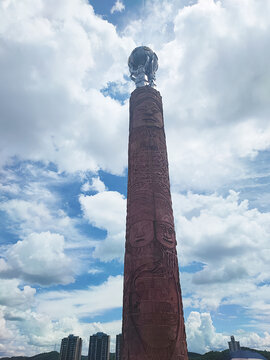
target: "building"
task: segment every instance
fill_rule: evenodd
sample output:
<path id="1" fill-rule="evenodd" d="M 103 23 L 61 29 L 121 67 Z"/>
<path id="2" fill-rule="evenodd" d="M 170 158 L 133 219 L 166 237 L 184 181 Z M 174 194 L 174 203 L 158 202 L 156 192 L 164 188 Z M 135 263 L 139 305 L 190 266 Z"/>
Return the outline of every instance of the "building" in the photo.
<path id="1" fill-rule="evenodd" d="M 239 351 L 241 350 L 240 346 L 240 342 L 239 341 L 235 341 L 235 340 L 234 336 L 231 336 L 231 341 L 228 342 L 230 352 L 234 352 Z"/>
<path id="2" fill-rule="evenodd" d="M 116 345 L 115 356 L 115 360 L 121 360 L 121 354 L 122 338 L 122 334 L 118 334 L 117 336 L 116 334 Z"/>
<path id="3" fill-rule="evenodd" d="M 266 360 L 266 358 L 260 354 L 254 351 L 246 350 L 241 350 L 240 343 L 239 341 L 235 341 L 235 340 L 234 336 L 231 336 L 231 341 L 228 342 L 230 352 L 230 356 L 229 359 L 232 360 Z"/>
<path id="4" fill-rule="evenodd" d="M 81 360 L 82 343 L 82 339 L 79 337 L 72 334 L 71 334 L 67 337 L 62 339 L 60 353 L 60 360 Z"/>
<path id="5" fill-rule="evenodd" d="M 88 360 L 109 360 L 110 352 L 110 336 L 102 332 L 98 332 L 90 337 L 89 346 L 88 356 Z"/>
<path id="6" fill-rule="evenodd" d="M 128 166 L 128 183 L 124 277 L 122 345 L 122 360 L 134 359 L 139 360 L 188 360 L 182 300 L 180 285 L 175 230 L 170 189 L 166 141 L 164 127 L 162 99 L 160 94 L 155 88 L 155 73 L 158 67 L 158 60 L 156 55 L 149 47 L 141 46 L 134 49 L 130 55 L 128 63 L 131 75 L 131 79 L 135 81 L 136 89 L 131 93 L 130 104 Z"/>
<path id="7" fill-rule="evenodd" d="M 267 360 L 264 356 L 254 351 L 244 350 L 237 350 L 239 351 L 231 352 L 230 356 L 230 360 Z"/>

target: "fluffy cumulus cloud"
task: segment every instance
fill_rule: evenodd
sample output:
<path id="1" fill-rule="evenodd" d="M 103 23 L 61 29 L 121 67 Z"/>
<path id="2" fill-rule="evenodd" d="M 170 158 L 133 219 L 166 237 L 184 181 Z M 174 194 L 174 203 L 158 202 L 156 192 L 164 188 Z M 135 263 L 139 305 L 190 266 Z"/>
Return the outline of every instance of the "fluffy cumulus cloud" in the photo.
<path id="1" fill-rule="evenodd" d="M 33 354 L 33 349 L 28 345 L 20 331 L 20 324 L 25 319 L 25 315 L 34 304 L 35 300 L 36 289 L 29 286 L 21 284 L 18 279 L 1 279 L 0 286 L 0 356 L 9 355 L 14 355 L 28 353 Z"/>
<path id="2" fill-rule="evenodd" d="M 78 228 L 82 221 L 78 218 L 68 216 L 63 208 L 68 209 L 65 203 L 60 205 L 61 194 L 54 189 L 61 184 L 69 184 L 70 179 L 56 173 L 48 174 L 48 171 L 42 174 L 42 170 L 31 165 L 30 169 L 31 176 L 27 173 L 21 184 L 18 174 L 10 172 L 13 176 L 10 185 L 18 187 L 18 195 L 10 197 L 3 196 L 0 208 L 2 219 L 1 229 L 3 230 L 2 237 L 0 265 L 0 278 L 19 278 L 31 284 L 47 285 L 60 283 L 65 284 L 74 281 L 74 276 L 89 267 L 90 248 L 93 246 L 94 242 L 82 233 Z M 98 183 L 98 178 L 93 179 Z M 50 185 L 54 190 L 49 189 Z"/>
<path id="3" fill-rule="evenodd" d="M 189 316 L 186 322 L 186 331 L 188 347 L 189 351 L 200 353 L 202 354 L 206 352 L 216 350 L 216 351 L 223 350 L 228 347 L 229 336 L 225 333 L 221 333 L 215 330 L 213 323 L 210 313 L 200 313 L 196 311 L 192 311 Z M 269 349 L 269 332 L 265 332 L 261 337 L 256 333 L 250 333 L 243 331 L 239 331 L 237 334 L 237 338 L 240 342 L 241 346 L 249 347 L 254 348 Z"/>
<path id="4" fill-rule="evenodd" d="M 121 172 L 126 160 L 125 150 L 126 141 L 122 135 L 127 129 L 126 107 L 108 97 L 103 96 L 100 90 L 106 87 L 108 82 L 123 83 L 123 71 L 128 54 L 133 46 L 133 40 L 118 36 L 113 25 L 95 15 L 92 7 L 85 0 L 58 1 L 56 5 L 49 1 L 38 0 L 33 7 L 28 0 L 23 0 L 18 7 L 17 1 L 3 0 L 0 5 L 1 56 L 0 61 L 2 84 L 0 91 L 2 102 L 0 117 L 3 125 L 1 133 L 2 153 L 1 158 L 2 164 L 13 156 L 35 160 L 51 161 L 57 164 L 60 169 L 69 171 L 90 169 L 94 171 L 101 167 L 116 172 Z M 114 145 L 109 148 L 109 143 Z"/>
<path id="5" fill-rule="evenodd" d="M 43 233 L 33 233 L 24 239 L 9 247 L 5 255 L 6 257 L 6 265 L 0 273 L 0 277 L 13 278 L 21 278 L 31 283 L 45 285 L 62 283 L 63 284 L 73 282 L 74 266 L 71 259 L 64 254 L 64 239 L 62 235 L 45 232 Z"/>
<path id="6" fill-rule="evenodd" d="M 123 2 L 119 0 L 117 0 L 111 9 L 111 12 L 112 14 L 116 12 L 121 12 L 125 10 L 125 6 Z"/>
<path id="7" fill-rule="evenodd" d="M 179 248 L 185 254 L 181 259 L 184 264 L 193 261 L 199 261 L 203 263 L 207 263 L 211 262 L 213 265 L 220 262 L 238 259 L 239 266 L 245 266 L 246 262 L 243 258 L 250 256 L 252 257 L 255 251 L 259 259 L 254 259 L 257 263 L 252 266 L 249 261 L 249 268 L 252 272 L 258 269 L 258 262 L 263 261 L 268 251 L 267 239 L 270 231 L 269 222 L 270 213 L 265 212 L 261 212 L 257 209 L 250 209 L 249 204 L 247 200 L 241 201 L 237 192 L 231 190 L 225 198 L 217 194 L 207 195 L 201 195 L 190 193 L 186 195 L 177 194 L 173 194 L 176 224 L 179 231 Z M 211 276 L 208 280 L 209 283 L 216 280 Z M 223 281 L 228 281 L 225 277 Z"/>
<path id="8" fill-rule="evenodd" d="M 190 296 L 186 304 L 205 309 L 216 309 L 222 304 L 236 304 L 245 307 L 249 314 L 256 318 L 259 322 L 263 317 L 270 318 L 267 296 L 269 292 L 269 282 L 270 270 L 268 262 L 269 246 L 268 240 L 270 232 L 269 223 L 270 213 L 263 213 L 254 208 L 250 209 L 247 201 L 240 201 L 238 193 L 231 191 L 228 196 L 224 198 L 215 194 L 211 195 L 200 195 L 190 193 L 186 195 L 174 194 L 174 210 L 177 228 L 178 240 L 178 250 L 181 265 L 186 266 L 196 262 L 201 264 L 201 270 L 197 270 L 192 273 L 183 273 L 182 277 L 184 290 Z"/>
<path id="9" fill-rule="evenodd" d="M 23 311 L 25 310 L 34 303 L 34 298 L 36 291 L 35 289 L 27 285 L 23 286 L 24 287 L 20 286 L 20 281 L 17 279 L 1 279 L 0 288 L 0 306 L 8 307 L 11 309 L 18 309 Z"/>
<path id="10" fill-rule="evenodd" d="M 4 317 L 3 311 L 0 306 L 0 355 L 2 355 L 6 354 L 6 350 L 7 346 L 11 343 L 13 334 L 7 327 L 7 323 Z"/>
<path id="11" fill-rule="evenodd" d="M 123 260 L 125 232 L 125 223 L 126 201 L 123 195 L 115 191 L 104 191 L 95 195 L 89 196 L 81 195 L 79 199 L 84 216 L 93 226 L 106 230 L 107 236 L 105 240 L 103 240 L 96 244 L 95 250 L 93 256 L 105 261 L 109 261 L 116 258 L 117 259 Z"/>
<path id="12" fill-rule="evenodd" d="M 101 314 L 113 308 L 120 308 L 122 304 L 123 279 L 121 275 L 115 277 L 110 277 L 104 282 L 96 286 L 91 286 L 83 290 L 78 290 L 73 292 L 63 291 L 53 291 L 41 293 L 34 298 L 35 293 L 35 289 L 25 286 L 22 290 L 19 281 L 15 280 L 1 280 L 0 289 L 0 355 L 22 355 L 27 354 L 32 355 L 46 351 L 51 351 L 57 343 L 58 351 L 61 341 L 61 339 L 71 333 L 81 336 L 83 340 L 83 354 L 87 354 L 88 348 L 89 336 L 98 331 L 104 331 L 114 336 L 121 331 L 121 320 L 116 320 L 109 322 L 95 322 L 92 319 L 95 314 Z M 87 321 L 80 322 L 82 318 L 87 318 Z M 106 301 L 110 297 L 110 302 Z"/>
<path id="13" fill-rule="evenodd" d="M 0 337 L 0 355 L 16 356 L 25 354 L 34 355 L 38 353 L 52 351 L 55 347 L 58 352 L 60 349 L 61 339 L 72 333 L 81 337 L 83 341 L 83 345 L 82 354 L 88 354 L 89 339 L 90 335 L 99 331 L 103 331 L 112 335 L 113 346 L 115 342 L 114 338 L 121 330 L 121 321 L 102 322 L 93 322 L 81 323 L 76 316 L 69 315 L 65 316 L 53 322 L 49 316 L 29 310 L 26 312 L 17 314 L 11 320 L 4 311 L 0 311 L 0 322 L 1 326 Z"/>
<path id="14" fill-rule="evenodd" d="M 40 347 L 48 347 L 54 345 L 56 341 L 60 344 L 61 339 L 71 333 L 81 336 L 83 340 L 83 354 L 87 354 L 90 335 L 98 331 L 103 331 L 109 333 L 112 337 L 113 342 L 116 334 L 121 332 L 121 320 L 116 320 L 109 322 L 96 322 L 92 320 L 96 315 L 103 315 L 106 311 L 122 307 L 123 280 L 122 276 L 118 276 L 114 277 L 110 276 L 105 282 L 95 286 L 90 286 L 83 290 L 67 291 L 51 291 L 40 294 L 36 297 L 36 308 L 35 312 L 29 312 L 23 330 L 28 336 L 30 343 Z"/>
<path id="15" fill-rule="evenodd" d="M 63 233 L 70 239 L 76 238 L 81 239 L 81 237 L 75 229 L 76 221 L 68 216 L 62 209 L 55 207 L 55 203 L 48 203 L 45 198 L 38 200 L 38 197 L 34 193 L 33 199 L 27 194 L 22 199 L 18 198 L 7 200 L 0 205 L 0 209 L 7 217 L 9 223 L 12 223 L 14 233 L 18 234 L 18 236 L 26 236 L 33 232 L 40 232 L 44 231 L 59 232 Z"/>
<path id="16" fill-rule="evenodd" d="M 228 1 L 215 2 L 211 0 L 201 0 L 196 5 L 180 10 L 174 20 L 175 39 L 163 47 L 160 54 L 164 75 L 167 67 L 174 73 L 173 77 L 168 76 L 161 85 L 167 98 L 166 111 L 168 119 L 168 133 L 170 143 L 173 179 L 182 174 L 187 181 L 186 168 L 191 169 L 190 182 L 182 185 L 186 188 L 211 188 L 226 182 L 230 179 L 244 176 L 248 170 L 243 167 L 243 158 L 253 158 L 259 150 L 269 149 L 270 129 L 266 114 L 269 114 L 269 103 L 267 93 L 270 85 L 269 68 L 266 63 L 267 56 L 261 56 L 265 51 L 270 35 L 268 17 L 269 5 L 261 1 Z M 177 114 L 178 132 L 174 133 L 169 121 Z M 179 141 L 184 143 L 176 152 Z M 171 58 L 175 59 L 171 67 Z"/>
<path id="17" fill-rule="evenodd" d="M 0 171 L 0 177 L 13 188 L 17 188 L 17 194 L 7 194 L 4 192 L 0 192 L 1 201 L 0 206 L 0 210 L 2 218 L 2 228 L 7 230 L 17 239 L 22 239 L 28 236 L 32 233 L 41 233 L 48 232 L 63 235 L 65 239 L 65 249 L 89 248 L 92 240 L 78 229 L 82 222 L 80 218 L 70 215 L 70 209 L 75 206 L 73 197 L 65 194 L 61 188 L 72 187 L 74 183 L 80 183 L 84 180 L 84 176 L 72 175 L 68 176 L 57 172 L 42 168 L 35 164 L 27 162 L 23 164 L 18 168 Z M 98 177 L 93 177 L 89 185 L 89 189 L 92 191 L 97 188 L 102 189 L 106 187 Z M 5 243 L 7 235 L 4 232 L 2 236 Z M 88 186 L 86 182 L 82 187 Z M 20 167 L 23 169 L 21 173 Z"/>
<path id="18" fill-rule="evenodd" d="M 210 313 L 201 313 L 193 311 L 190 314 L 186 322 L 186 331 L 189 351 L 197 352 L 202 354 L 211 350 L 223 349 L 227 346 L 226 341 L 228 337 L 216 332 L 211 317 Z"/>
<path id="19" fill-rule="evenodd" d="M 260 336 L 256 333 L 255 332 L 247 333 L 240 331 L 239 334 L 239 340 L 240 338 L 242 344 L 247 347 L 259 349 L 263 349 L 269 351 L 270 349 L 270 345 L 269 347 L 270 341 L 270 333 L 266 331 L 264 332 L 262 336 Z"/>

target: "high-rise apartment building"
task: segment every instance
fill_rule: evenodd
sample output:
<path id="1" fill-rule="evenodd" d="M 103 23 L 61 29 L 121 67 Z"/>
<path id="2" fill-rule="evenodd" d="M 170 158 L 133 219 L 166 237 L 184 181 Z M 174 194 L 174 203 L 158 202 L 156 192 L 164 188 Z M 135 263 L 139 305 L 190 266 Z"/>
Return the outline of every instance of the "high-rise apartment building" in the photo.
<path id="1" fill-rule="evenodd" d="M 99 332 L 91 336 L 90 335 L 89 349 L 88 356 L 88 360 L 109 360 L 110 350 L 110 336 L 104 333 L 100 332 Z"/>
<path id="2" fill-rule="evenodd" d="M 230 352 L 234 352 L 239 351 L 241 350 L 240 346 L 240 342 L 239 341 L 235 341 L 235 340 L 234 336 L 231 336 L 231 340 L 232 341 L 228 342 Z"/>
<path id="3" fill-rule="evenodd" d="M 82 339 L 79 337 L 72 334 L 71 334 L 67 337 L 62 339 L 60 353 L 60 360 L 81 360 L 82 343 Z"/>
<path id="4" fill-rule="evenodd" d="M 121 348 L 122 338 L 122 334 L 118 334 L 117 336 L 116 334 L 116 347 L 115 356 L 115 360 L 121 360 Z"/>

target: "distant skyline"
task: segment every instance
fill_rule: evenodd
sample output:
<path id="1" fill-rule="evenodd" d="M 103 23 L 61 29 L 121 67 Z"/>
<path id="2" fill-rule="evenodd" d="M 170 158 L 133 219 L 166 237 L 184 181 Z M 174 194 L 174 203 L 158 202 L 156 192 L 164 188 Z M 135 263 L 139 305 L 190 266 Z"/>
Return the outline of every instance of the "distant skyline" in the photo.
<path id="1" fill-rule="evenodd" d="M 135 86 L 129 79 L 127 59 L 133 49 L 142 44 L 151 47 L 158 56 L 157 87 L 163 98 L 164 112 L 174 216 L 176 224 L 181 283 L 189 351 L 203 353 L 212 350 L 227 349 L 231 334 L 246 347 L 270 350 L 270 269 L 269 265 L 270 245 L 270 170 L 270 63 L 269 59 L 270 23 L 270 2 L 263 0 L 144 0 L 93 0 L 89 3 L 85 0 L 1 0 L 0 5 L 0 178 L 0 213 L 0 356 L 31 355 L 52 350 L 61 344 L 61 339 L 73 333 L 83 339 L 82 355 L 87 355 L 89 336 L 100 331 L 110 334 L 113 352 L 116 334 L 121 334 L 123 264 L 126 204 L 128 124 L 128 99 Z"/>

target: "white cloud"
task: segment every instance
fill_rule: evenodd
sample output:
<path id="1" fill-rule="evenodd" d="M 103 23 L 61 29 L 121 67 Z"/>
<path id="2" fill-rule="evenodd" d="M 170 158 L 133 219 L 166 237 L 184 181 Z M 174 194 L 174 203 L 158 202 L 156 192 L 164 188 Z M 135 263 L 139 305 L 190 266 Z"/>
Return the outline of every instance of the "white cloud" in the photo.
<path id="1" fill-rule="evenodd" d="M 59 192 L 48 190 L 51 184 L 58 187 L 70 181 L 70 179 L 60 176 L 51 180 L 48 179 L 48 174 L 42 175 L 38 168 L 30 166 L 31 174 L 23 180 L 27 183 L 19 187 L 19 197 L 8 200 L 2 201 L 0 209 L 3 213 L 3 221 L 2 228 L 7 228 L 14 238 L 13 244 L 8 245 L 2 244 L 1 248 L 3 257 L 0 261 L 0 271 L 2 277 L 18 277 L 31 283 L 42 281 L 43 285 L 47 281 L 58 281 L 66 283 L 74 280 L 73 276 L 84 271 L 89 268 L 89 259 L 91 256 L 91 249 L 95 242 L 81 232 L 79 228 L 83 221 L 79 218 L 69 217 L 61 207 L 66 205 L 62 204 Z M 51 258 L 56 259 L 59 250 L 61 254 L 59 261 L 59 268 L 54 277 L 52 268 L 49 273 L 49 277 L 47 277 L 47 270 L 46 266 L 42 267 L 37 255 L 39 250 L 39 246 L 44 249 L 44 253 L 48 255 L 48 266 L 52 267 L 53 263 Z M 11 254 L 14 250 L 19 248 L 19 244 L 24 244 L 31 253 L 32 245 L 35 254 L 27 260 L 27 255 L 20 254 L 21 250 L 17 250 L 15 257 Z M 55 236 L 55 240 L 59 239 L 58 246 L 49 239 Z M 27 274 L 28 263 L 31 263 L 30 269 L 31 274 Z M 33 236 L 37 237 L 35 244 L 32 244 Z M 37 276 L 35 276 L 35 266 L 37 266 Z M 60 249 L 63 243 L 65 237 L 64 247 Z M 64 267 L 65 258 L 68 262 Z M 42 270 L 44 274 L 44 278 L 42 279 Z M 48 240 L 44 240 L 48 234 Z M 15 238 L 18 244 L 14 244 Z M 67 275 L 63 274 L 67 269 Z M 30 169 L 23 169 L 26 172 Z M 8 236 L 4 234 L 4 239 Z M 42 265 L 46 265 L 43 261 Z M 63 269 L 62 276 L 60 274 Z"/>
<path id="2" fill-rule="evenodd" d="M 16 308 L 22 310 L 28 309 L 28 307 L 32 305 L 34 301 L 34 297 L 36 290 L 27 285 L 23 286 L 24 287 L 19 288 L 20 282 L 16 279 L 1 279 L 0 284 L 0 306 L 7 306 L 12 308 Z"/>
<path id="3" fill-rule="evenodd" d="M 118 36 L 113 25 L 95 15 L 91 6 L 85 0 L 61 0 L 52 6 L 51 2 L 42 0 L 33 6 L 27 1 L 21 2 L 19 7 L 16 1 L 2 1 L 0 5 L 0 30 L 3 41 L 0 47 L 1 54 L 0 67 L 2 82 L 6 87 L 0 89 L 2 96 L 1 117 L 2 121 L 1 142 L 3 143 L 1 161 L 2 166 L 11 156 L 17 156 L 22 159 L 38 160 L 57 164 L 60 170 L 74 171 L 79 170 L 97 170 L 101 167 L 114 172 L 121 172 L 126 161 L 125 147 L 126 143 L 123 133 L 127 132 L 128 123 L 125 115 L 127 108 L 108 97 L 104 97 L 99 91 L 110 82 L 123 83 L 123 71 L 127 71 L 126 59 L 133 46 L 133 40 Z"/>
<path id="4" fill-rule="evenodd" d="M 93 275 L 98 274 L 104 272 L 104 270 L 99 268 L 93 268 L 88 270 L 88 274 L 92 274 Z"/>
<path id="5" fill-rule="evenodd" d="M 269 148 L 270 130 L 265 116 L 269 111 L 269 103 L 265 96 L 265 92 L 269 87 L 269 71 L 260 54 L 265 53 L 265 46 L 269 39 L 269 25 L 266 19 L 265 8 L 262 2 L 250 1 L 223 1 L 219 2 L 209 1 L 199 1 L 196 5 L 180 10 L 174 20 L 175 40 L 164 46 L 160 53 L 162 71 L 166 77 L 166 70 L 171 64 L 171 58 L 175 59 L 172 66 L 173 77 L 167 76 L 161 84 L 162 92 L 167 98 L 165 112 L 167 120 L 172 180 L 183 188 L 188 189 L 195 187 L 201 189 L 212 189 L 234 179 L 246 177 L 249 171 L 242 159 L 254 157 L 258 151 Z M 176 123 L 181 131 L 175 131 Z M 251 25 L 250 20 L 251 13 L 253 20 Z"/>
<path id="6" fill-rule="evenodd" d="M 178 238 L 179 242 L 179 251 L 181 262 L 185 264 L 196 261 L 204 263 L 214 267 L 218 264 L 221 271 L 223 265 L 230 268 L 231 280 L 234 279 L 238 270 L 233 277 L 234 270 L 246 269 L 242 275 L 249 276 L 255 275 L 259 269 L 266 271 L 265 275 L 267 279 L 268 265 L 266 268 L 265 255 L 269 252 L 268 239 L 270 232 L 269 221 L 270 217 L 270 213 L 263 213 L 256 209 L 249 209 L 248 200 L 240 201 L 238 192 L 230 191 L 229 195 L 224 198 L 216 194 L 208 195 L 201 195 L 189 193 L 186 196 L 178 194 L 173 194 L 174 211 L 177 228 L 179 234 Z M 213 280 L 213 276 L 217 276 L 217 281 L 222 281 L 222 279 L 218 280 L 219 275 L 218 271 L 211 275 L 209 271 L 205 278 L 209 283 Z M 206 273 L 207 267 L 201 272 Z M 223 280 L 227 282 L 226 276 Z M 204 281 L 201 277 L 201 282 Z"/>
<path id="7" fill-rule="evenodd" d="M 192 310 L 185 324 L 187 337 L 188 349 L 189 351 L 203 354 L 206 352 L 216 350 L 216 351 L 223 350 L 228 348 L 229 334 L 221 333 L 217 332 L 214 326 L 210 313 L 200 313 Z M 259 334 L 251 332 L 247 332 L 243 330 L 238 330 L 236 336 L 236 340 L 240 340 L 240 345 L 242 346 L 249 347 L 255 349 L 269 349 L 269 339 L 270 335 L 268 332 L 264 332 L 263 336 L 260 336 Z"/>
<path id="8" fill-rule="evenodd" d="M 60 319 L 52 321 L 48 315 L 29 310 L 22 312 L 18 312 L 12 319 L 5 309 L 0 310 L 0 355 L 11 356 L 19 355 L 24 356 L 26 353 L 30 355 L 35 355 L 42 352 L 49 352 L 53 350 L 56 344 L 56 350 L 60 352 L 61 339 L 72 333 L 82 337 L 83 341 L 83 347 L 82 354 L 87 355 L 89 343 L 89 336 L 99 331 L 103 331 L 112 335 L 112 343 L 114 343 L 116 334 L 121 333 L 121 320 L 116 320 L 109 322 L 88 322 L 83 323 L 79 321 L 77 317 L 67 314 Z"/>
<path id="9" fill-rule="evenodd" d="M 1 210 L 4 210 L 9 216 L 15 224 L 17 223 L 21 229 L 26 227 L 26 231 L 32 231 L 39 230 L 42 228 L 46 227 L 45 223 L 51 223 L 52 220 L 51 215 L 49 210 L 44 203 L 40 203 L 23 200 L 17 199 L 12 199 L 1 204 Z"/>
<path id="10" fill-rule="evenodd" d="M 0 355 L 4 354 L 6 353 L 6 349 L 9 348 L 13 338 L 13 334 L 14 335 L 10 329 L 8 328 L 7 323 L 4 317 L 4 313 L 0 305 Z M 14 354 L 11 349 L 10 354 L 14 355 Z"/>
<path id="11" fill-rule="evenodd" d="M 114 277 L 110 276 L 105 283 L 95 286 L 88 286 L 85 290 L 62 291 L 50 291 L 40 294 L 36 297 L 37 301 L 37 308 L 38 312 L 48 315 L 54 320 L 58 320 L 66 316 L 66 314 L 72 314 L 80 318 L 92 317 L 105 312 L 110 309 L 120 308 L 122 305 L 123 283 L 123 277 L 119 275 Z"/>
<path id="12" fill-rule="evenodd" d="M 241 341 L 241 345 L 247 347 L 258 349 L 261 349 L 269 351 L 270 349 L 270 345 L 269 347 L 270 341 L 270 333 L 266 331 L 263 334 L 263 336 L 258 335 L 258 334 L 253 332 L 249 333 L 245 333 L 244 331 L 239 331 L 238 336 Z"/>
<path id="13" fill-rule="evenodd" d="M 3 315 L 3 312 L 0 308 L 0 338 L 2 341 L 6 339 L 10 338 L 11 334 L 11 333 L 6 327 L 6 321 Z M 0 346 L 0 355 L 2 350 Z M 1 343 L 0 345 L 1 347 Z"/>
<path id="14" fill-rule="evenodd" d="M 107 231 L 107 235 L 106 239 L 97 243 L 93 256 L 99 258 L 104 261 L 109 261 L 116 258 L 123 260 L 125 232 L 126 199 L 120 193 L 113 191 L 104 191 L 92 196 L 85 196 L 81 195 L 79 199 L 84 216 L 93 226 L 103 229 Z"/>
<path id="15" fill-rule="evenodd" d="M 111 9 L 111 14 L 114 14 L 116 12 L 121 12 L 125 10 L 125 6 L 123 2 L 119 0 L 116 0 L 116 1 L 112 8 Z"/>
<path id="16" fill-rule="evenodd" d="M 81 191 L 84 192 L 88 192 L 90 190 L 91 186 L 89 183 L 90 182 L 85 182 L 81 187 Z"/>
<path id="17" fill-rule="evenodd" d="M 112 344 L 116 334 L 121 332 L 121 320 L 116 320 L 109 322 L 91 322 L 89 319 L 98 314 L 104 314 L 108 310 L 122 307 L 123 276 L 117 276 L 115 277 L 110 277 L 103 283 L 97 286 L 90 286 L 83 290 L 55 291 L 43 292 L 36 294 L 36 290 L 27 286 L 22 289 L 18 280 L 0 280 L 0 354 L 4 356 L 24 355 L 26 354 L 33 355 L 42 352 L 51 351 L 57 343 L 57 350 L 59 350 L 61 339 L 71 333 L 77 334 L 83 338 L 83 354 L 87 353 L 89 341 L 89 336 L 98 331 L 103 331 L 109 333 L 112 337 Z M 81 321 L 82 317 L 88 317 L 88 322 Z"/>
<path id="18" fill-rule="evenodd" d="M 14 184 L 8 184 L 6 185 L 0 184 L 0 192 L 6 193 L 17 194 L 19 193 L 19 189 L 18 185 Z"/>
<path id="19" fill-rule="evenodd" d="M 74 281 L 74 275 L 76 271 L 76 263 L 64 253 L 64 237 L 61 235 L 48 232 L 41 233 L 32 233 L 27 237 L 8 248 L 6 255 L 5 253 L 7 266 L 0 274 L 1 277 L 16 277 L 32 283 L 44 285 L 59 284 L 66 284 Z"/>
<path id="20" fill-rule="evenodd" d="M 89 247 L 90 240 L 88 239 L 79 232 L 77 226 L 80 222 L 80 219 L 72 218 L 67 215 L 59 201 L 59 194 L 51 192 L 40 184 L 34 182 L 30 182 L 22 189 L 20 189 L 20 197 L 4 201 L 0 205 L 0 210 L 4 211 L 7 216 L 7 223 L 14 234 L 20 238 L 27 236 L 34 232 L 39 233 L 49 231 L 53 233 L 58 233 L 64 236 L 69 248 L 75 248 L 84 243 L 84 247 Z M 59 180 L 58 186 L 62 183 Z"/>
<path id="21" fill-rule="evenodd" d="M 92 191 L 99 192 L 104 192 L 106 189 L 105 184 L 101 181 L 99 177 L 93 177 L 91 183 L 91 185 L 88 181 L 82 185 L 81 190 L 84 192 Z"/>
<path id="22" fill-rule="evenodd" d="M 216 332 L 211 317 L 209 313 L 201 313 L 193 311 L 190 314 L 185 324 L 187 337 L 188 347 L 189 351 L 203 354 L 211 350 L 217 350 L 223 349 L 227 347 L 226 341 L 228 337 Z"/>
<path id="23" fill-rule="evenodd" d="M 59 350 L 61 339 L 71 333 L 77 334 L 83 338 L 83 354 L 87 353 L 89 340 L 89 336 L 98 331 L 104 331 L 114 336 L 121 331 L 121 320 L 116 320 L 109 322 L 81 322 L 81 317 L 86 316 L 91 317 L 98 313 L 101 314 L 110 309 L 122 306 L 122 285 L 123 279 L 121 275 L 114 277 L 110 277 L 103 283 L 98 286 L 93 286 L 83 290 L 57 291 L 36 293 L 36 290 L 27 286 L 22 287 L 18 280 L 1 280 L 0 285 L 0 355 L 7 356 L 23 355 L 27 354 L 31 355 L 52 350 L 56 343 L 58 352 Z"/>
<path id="24" fill-rule="evenodd" d="M 5 279 L 1 279 L 0 284 L 0 356 L 9 356 L 22 355 L 26 353 L 35 354 L 35 349 L 27 345 L 26 340 L 27 339 L 20 334 L 20 325 L 18 326 L 24 319 L 27 312 L 34 306 L 35 300 L 36 289 L 26 285 L 23 285 L 16 279 L 9 280 Z"/>
<path id="25" fill-rule="evenodd" d="M 269 291 L 270 268 L 268 263 L 270 229 L 269 224 L 270 212 L 261 212 L 257 209 L 250 209 L 247 200 L 240 201 L 238 193 L 231 191 L 228 196 L 224 198 L 216 194 L 208 195 L 201 195 L 189 193 L 187 195 L 173 194 L 174 213 L 177 229 L 178 251 L 181 267 L 196 262 L 203 264 L 203 269 L 192 273 L 182 273 L 181 280 L 182 287 L 185 298 L 185 305 L 202 309 L 215 310 L 222 304 L 227 305 L 233 304 L 241 306 L 250 317 L 257 320 L 253 325 L 263 330 L 262 319 L 270 319 L 270 310 L 267 298 Z"/>
<path id="26" fill-rule="evenodd" d="M 34 200 L 32 201 L 30 196 L 27 193 L 24 197 L 29 199 L 27 200 L 17 198 L 5 201 L 0 205 L 0 209 L 6 213 L 13 224 L 13 230 L 19 232 L 21 236 L 33 232 L 38 232 L 46 230 L 62 231 L 69 230 L 69 233 L 74 233 L 74 221 L 66 215 L 64 211 L 59 209 L 55 209 L 55 204 L 51 204 L 47 202 L 44 195 L 43 201 L 38 201 Z"/>

